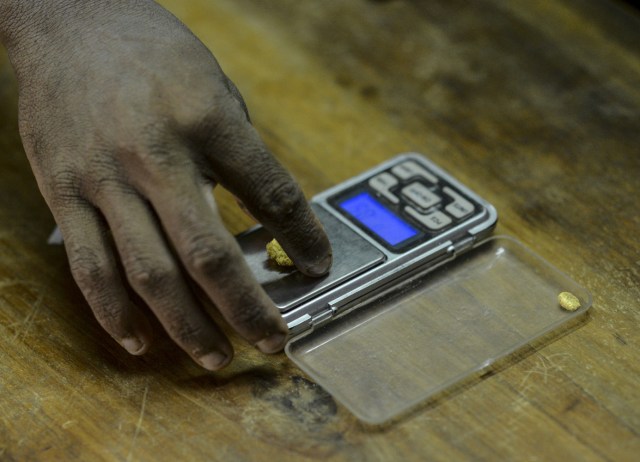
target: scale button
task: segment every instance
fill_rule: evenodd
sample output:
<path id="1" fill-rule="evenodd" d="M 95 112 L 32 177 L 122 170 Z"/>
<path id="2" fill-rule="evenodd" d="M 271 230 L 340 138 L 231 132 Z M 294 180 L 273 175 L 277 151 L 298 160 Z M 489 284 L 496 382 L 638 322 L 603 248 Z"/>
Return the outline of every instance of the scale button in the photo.
<path id="1" fill-rule="evenodd" d="M 384 172 L 374 177 L 369 180 L 369 186 L 384 197 L 394 204 L 399 203 L 399 198 L 389 191 L 390 189 L 398 184 L 398 179 L 388 172 Z"/>
<path id="2" fill-rule="evenodd" d="M 420 182 L 413 182 L 402 189 L 402 195 L 419 207 L 423 209 L 427 209 L 440 202 L 441 198 L 430 190 Z"/>
<path id="3" fill-rule="evenodd" d="M 443 192 L 453 198 L 454 202 L 451 203 L 445 207 L 446 211 L 453 216 L 458 219 L 462 218 L 472 213 L 474 209 L 473 204 L 451 189 L 447 187 L 443 188 Z"/>
<path id="4" fill-rule="evenodd" d="M 473 212 L 473 208 L 472 204 L 467 201 L 463 199 L 462 201 L 456 201 L 448 205 L 445 209 L 448 213 L 455 217 L 455 218 L 460 219 L 472 213 Z"/>
<path id="5" fill-rule="evenodd" d="M 407 180 L 414 177 L 418 176 L 424 178 L 428 181 L 434 184 L 438 184 L 438 179 L 432 174 L 419 165 L 417 162 L 410 160 L 402 163 L 392 168 L 392 172 L 398 177 L 403 180 Z"/>
<path id="6" fill-rule="evenodd" d="M 432 230 L 438 230 L 447 226 L 452 222 L 451 218 L 444 213 L 440 211 L 433 212 L 428 214 L 424 214 L 419 212 L 415 209 L 411 207 L 406 207 L 405 212 L 414 218 L 426 227 Z"/>

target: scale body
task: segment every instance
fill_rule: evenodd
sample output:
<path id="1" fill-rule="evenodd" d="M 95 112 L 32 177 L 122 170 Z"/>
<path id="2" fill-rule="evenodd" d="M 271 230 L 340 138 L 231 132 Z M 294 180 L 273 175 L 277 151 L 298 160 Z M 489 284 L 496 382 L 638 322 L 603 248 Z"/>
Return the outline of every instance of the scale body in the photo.
<path id="1" fill-rule="evenodd" d="M 408 153 L 399 155 L 380 165 L 313 197 L 310 204 L 326 231 L 333 249 L 333 264 L 329 274 L 319 278 L 308 277 L 294 269 L 280 267 L 268 259 L 264 246 L 273 238 L 261 225 L 237 236 L 246 259 L 256 278 L 280 310 L 293 336 L 321 325 L 377 294 L 405 281 L 417 272 L 455 258 L 491 233 L 497 221 L 497 214 L 494 207 L 420 154 Z"/>

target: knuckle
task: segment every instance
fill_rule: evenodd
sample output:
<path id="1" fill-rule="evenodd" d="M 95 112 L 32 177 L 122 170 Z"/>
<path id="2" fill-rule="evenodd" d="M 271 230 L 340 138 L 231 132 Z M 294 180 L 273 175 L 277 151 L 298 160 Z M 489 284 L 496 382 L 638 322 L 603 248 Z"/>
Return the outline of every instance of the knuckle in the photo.
<path id="1" fill-rule="evenodd" d="M 302 192 L 298 186 L 288 179 L 281 180 L 269 181 L 261 189 L 262 193 L 258 195 L 258 208 L 261 215 L 271 217 L 285 223 L 304 205 L 306 201 Z"/>
<path id="2" fill-rule="evenodd" d="M 81 191 L 88 197 L 101 203 L 108 202 L 114 193 L 123 196 L 133 195 L 133 190 L 119 170 L 119 166 L 111 159 L 100 159 L 92 163 L 91 175 L 86 179 Z"/>
<path id="3" fill-rule="evenodd" d="M 169 175 L 176 170 L 189 164 L 189 159 L 179 155 L 177 150 L 171 149 L 176 147 L 175 143 L 165 136 L 159 135 L 155 136 L 151 135 L 146 135 L 147 140 L 144 143 L 144 148 L 137 149 L 136 156 L 137 162 L 142 166 L 142 170 L 147 174 L 161 173 Z M 153 132 L 150 128 L 148 132 Z"/>
<path id="4" fill-rule="evenodd" d="M 118 334 L 122 331 L 125 317 L 125 311 L 122 306 L 105 300 L 105 301 L 92 305 L 92 309 L 95 317 L 102 327 L 113 335 L 114 334 Z"/>
<path id="5" fill-rule="evenodd" d="M 186 262 L 196 273 L 211 277 L 216 275 L 233 264 L 233 252 L 231 246 L 223 242 L 215 236 L 206 234 L 208 235 L 197 235 L 189 240 L 186 246 Z"/>
<path id="6" fill-rule="evenodd" d="M 166 331 L 175 342 L 184 348 L 188 348 L 191 351 L 198 348 L 204 339 L 211 337 L 205 334 L 208 332 L 207 328 L 204 324 L 192 321 L 188 311 L 180 306 L 171 306 L 164 309 L 159 313 L 159 317 Z"/>
<path id="7" fill-rule="evenodd" d="M 63 170 L 53 171 L 51 178 L 51 184 L 54 189 L 63 191 L 75 189 L 77 182 L 77 176 L 75 172 L 69 169 L 61 169 Z"/>
<path id="8" fill-rule="evenodd" d="M 213 144 L 219 137 L 224 138 L 224 136 L 229 130 L 232 124 L 232 118 L 229 113 L 225 99 L 214 97 L 213 99 L 207 98 L 200 103 L 200 107 L 192 107 L 190 111 L 182 116 L 177 123 L 187 137 L 202 145 Z"/>
<path id="9" fill-rule="evenodd" d="M 193 351 L 200 344 L 200 340 L 203 336 L 204 329 L 200 326 L 194 325 L 185 321 L 181 316 L 180 321 L 174 320 L 170 329 L 170 334 L 174 341 L 180 345 L 189 347 L 189 349 Z"/>
<path id="10" fill-rule="evenodd" d="M 173 282 L 177 279 L 177 268 L 167 259 L 149 258 L 137 257 L 124 262 L 129 282 L 141 295 L 156 295 L 168 289 Z"/>
<path id="11" fill-rule="evenodd" d="M 69 249 L 69 262 L 72 273 L 76 282 L 86 297 L 93 296 L 94 292 L 104 289 L 106 285 L 112 283 L 114 279 L 114 272 L 113 265 L 105 258 L 98 255 L 93 248 L 85 246 L 81 246 Z"/>
<path id="12" fill-rule="evenodd" d="M 242 104 L 230 94 L 217 97 L 207 105 L 198 110 L 194 110 L 190 116 L 188 121 L 181 124 L 181 132 L 198 151 L 211 153 L 212 158 L 220 161 L 222 153 L 226 152 L 230 149 L 245 149 L 251 145 L 251 141 L 247 137 L 248 113 Z"/>
<path id="13" fill-rule="evenodd" d="M 229 314 L 229 320 L 231 324 L 235 326 L 242 334 L 251 339 L 259 340 L 262 336 L 261 333 L 266 330 L 268 320 L 266 312 L 262 309 L 254 302 L 247 301 L 236 304 Z"/>
<path id="14" fill-rule="evenodd" d="M 176 182 L 182 176 L 183 172 L 192 170 L 192 159 L 184 153 L 184 147 L 181 141 L 172 136 L 166 125 L 149 123 L 138 128 L 138 138 L 134 141 L 123 141 L 114 149 L 113 156 L 116 161 L 104 166 L 103 173 L 99 178 L 104 179 L 103 184 L 96 185 L 103 189 L 119 191 L 123 189 L 128 192 L 132 186 L 138 189 L 150 190 L 157 188 L 159 184 L 170 185 Z"/>
<path id="15" fill-rule="evenodd" d="M 53 172 L 50 176 L 48 187 L 49 196 L 53 198 L 53 207 L 63 207 L 65 206 L 80 195 L 81 182 L 77 174 L 72 169 L 64 169 Z"/>

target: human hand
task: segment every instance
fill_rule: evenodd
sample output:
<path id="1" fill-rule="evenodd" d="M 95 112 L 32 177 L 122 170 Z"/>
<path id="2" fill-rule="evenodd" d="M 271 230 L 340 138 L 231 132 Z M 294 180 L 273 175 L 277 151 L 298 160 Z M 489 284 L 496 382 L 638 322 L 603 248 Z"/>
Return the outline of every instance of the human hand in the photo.
<path id="1" fill-rule="evenodd" d="M 229 363 L 234 352 L 227 338 L 197 300 L 190 286 L 196 284 L 235 330 L 248 341 L 268 353 L 282 349 L 288 329 L 274 305 L 254 279 L 233 236 L 224 228 L 211 193 L 212 184 L 220 184 L 236 195 L 252 215 L 277 238 L 302 272 L 315 277 L 326 273 L 331 263 L 330 243 L 296 183 L 267 150 L 248 118 L 242 98 L 205 46 L 174 17 L 152 1 L 118 2 L 54 0 L 46 2 L 21 2 L 21 8 L 2 10 L 4 28 L 0 33 L 8 49 L 19 83 L 20 129 L 26 151 L 39 186 L 63 234 L 72 274 L 102 327 L 131 354 L 144 354 L 152 342 L 146 310 L 132 304 L 127 294 L 127 283 L 144 301 L 174 341 L 203 367 L 214 371 Z"/>

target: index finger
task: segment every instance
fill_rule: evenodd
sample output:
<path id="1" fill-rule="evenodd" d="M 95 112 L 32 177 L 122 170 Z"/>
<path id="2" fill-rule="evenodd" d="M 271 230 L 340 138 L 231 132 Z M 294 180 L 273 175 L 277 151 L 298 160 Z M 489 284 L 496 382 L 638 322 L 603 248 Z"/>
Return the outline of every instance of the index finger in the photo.
<path id="1" fill-rule="evenodd" d="M 297 182 L 266 148 L 253 127 L 247 123 L 242 137 L 234 137 L 232 146 L 214 147 L 211 158 L 217 181 L 242 201 L 250 213 L 267 228 L 280 243 L 300 271 L 309 276 L 321 276 L 329 270 L 332 262 L 332 252 L 329 240 L 319 220 L 313 212 Z"/>

